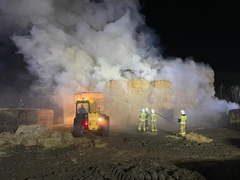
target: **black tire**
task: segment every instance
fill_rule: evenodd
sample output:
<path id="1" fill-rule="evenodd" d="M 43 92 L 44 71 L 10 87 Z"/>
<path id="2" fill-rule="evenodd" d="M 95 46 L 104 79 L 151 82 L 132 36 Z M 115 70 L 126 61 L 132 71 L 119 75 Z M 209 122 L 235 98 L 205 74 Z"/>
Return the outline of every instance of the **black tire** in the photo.
<path id="1" fill-rule="evenodd" d="M 84 132 L 84 127 L 82 125 L 82 119 L 80 118 L 74 118 L 73 131 L 72 133 L 73 137 L 82 137 Z"/>

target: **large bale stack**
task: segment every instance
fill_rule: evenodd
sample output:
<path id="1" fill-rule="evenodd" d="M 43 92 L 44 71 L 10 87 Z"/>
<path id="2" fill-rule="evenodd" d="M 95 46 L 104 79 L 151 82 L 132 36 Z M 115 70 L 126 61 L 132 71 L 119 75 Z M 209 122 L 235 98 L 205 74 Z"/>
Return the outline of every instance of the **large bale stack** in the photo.
<path id="1" fill-rule="evenodd" d="M 129 80 L 128 83 L 128 98 L 127 102 L 129 102 L 129 107 L 126 112 L 128 120 L 127 124 L 136 124 L 138 121 L 139 111 L 140 113 L 141 109 L 149 107 L 149 97 L 150 81 L 144 80 Z"/>
<path id="2" fill-rule="evenodd" d="M 50 129 L 52 128 L 53 122 L 53 118 L 54 114 L 53 110 L 47 109 L 34 109 L 16 108 L 2 108 L 4 109 L 0 109 L 0 133 L 5 131 L 10 132 L 15 132 L 17 129 L 19 125 L 31 125 L 36 124 L 43 125 Z"/>
<path id="3" fill-rule="evenodd" d="M 115 122 L 117 122 L 121 121 L 122 118 L 126 118 L 125 116 L 125 112 L 129 105 L 131 105 L 131 103 L 128 103 L 128 93 L 127 82 L 129 82 L 125 80 L 119 81 L 115 80 L 111 80 L 106 83 L 106 87 L 104 91 L 104 103 L 106 114 L 109 115 L 111 120 L 110 121 L 110 122 L 113 126 Z M 124 113 L 124 114 L 122 114 L 120 113 Z"/>
<path id="4" fill-rule="evenodd" d="M 137 125 L 138 121 L 139 112 L 144 108 L 149 108 L 149 109 L 153 108 L 159 111 L 163 109 L 172 109 L 171 98 L 171 94 L 170 83 L 169 81 L 159 80 L 154 81 L 142 80 L 117 81 L 111 81 L 107 82 L 106 87 L 104 94 L 105 98 L 105 105 L 106 111 L 110 116 L 112 125 L 123 125 L 125 128 L 130 125 Z"/>
<path id="5" fill-rule="evenodd" d="M 172 108 L 171 90 L 170 85 L 170 81 L 160 80 L 150 81 L 151 88 L 149 94 L 150 98 L 149 98 L 151 106 L 151 108 L 158 110 L 160 110 L 159 107 L 161 108 L 168 109 Z"/>
<path id="6" fill-rule="evenodd" d="M 155 112 L 156 112 L 170 119 L 171 117 L 172 119 L 174 114 L 173 103 L 171 88 L 171 84 L 170 81 L 164 80 L 155 80 L 150 82 L 150 89 L 149 96 L 150 96 L 149 100 L 150 104 L 148 107 L 155 110 Z"/>

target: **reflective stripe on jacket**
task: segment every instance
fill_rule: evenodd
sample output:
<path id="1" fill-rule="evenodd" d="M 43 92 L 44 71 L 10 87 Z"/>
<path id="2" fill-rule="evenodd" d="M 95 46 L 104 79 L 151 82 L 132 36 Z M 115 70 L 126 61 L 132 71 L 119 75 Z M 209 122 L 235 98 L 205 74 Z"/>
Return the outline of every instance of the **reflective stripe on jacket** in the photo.
<path id="1" fill-rule="evenodd" d="M 180 125 L 185 125 L 186 124 L 187 116 L 186 115 L 182 115 L 178 118 Z"/>
<path id="2" fill-rule="evenodd" d="M 146 119 L 146 113 L 144 112 L 142 112 L 139 117 L 140 122 L 141 121 L 145 121 Z"/>
<path id="3" fill-rule="evenodd" d="M 156 115 L 157 114 L 153 113 L 149 116 L 151 117 L 151 122 L 156 122 Z"/>

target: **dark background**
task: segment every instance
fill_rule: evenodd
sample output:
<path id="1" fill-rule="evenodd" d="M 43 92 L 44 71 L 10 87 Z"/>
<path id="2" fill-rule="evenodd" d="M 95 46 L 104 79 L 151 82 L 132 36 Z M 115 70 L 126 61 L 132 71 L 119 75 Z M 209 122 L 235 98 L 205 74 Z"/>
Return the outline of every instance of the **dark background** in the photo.
<path id="1" fill-rule="evenodd" d="M 196 0 L 187 1 L 179 0 L 158 1 L 150 0 L 139 0 L 142 5 L 141 13 L 145 16 L 147 25 L 153 29 L 160 36 L 160 47 L 162 50 L 162 55 L 165 57 L 179 57 L 183 59 L 191 57 L 196 61 L 205 63 L 211 66 L 215 73 L 215 85 L 217 86 L 221 84 L 226 85 L 240 85 L 240 74 L 239 69 L 240 65 L 239 61 L 240 57 L 239 51 L 240 47 L 240 6 L 236 3 L 224 1 L 224 2 L 215 0 L 207 2 Z M 10 40 L 8 37 L 0 36 L 0 90 L 7 92 L 10 90 L 19 92 L 25 92 L 34 79 L 29 73 L 26 68 L 26 64 L 23 60 L 22 55 L 16 53 L 18 50 Z"/>
<path id="2" fill-rule="evenodd" d="M 145 14 L 146 20 L 148 25 L 153 28 L 160 37 L 164 57 L 179 57 L 183 59 L 190 57 L 192 57 L 198 62 L 202 62 L 210 65 L 215 73 L 215 85 L 240 85 L 240 62 L 239 64 L 240 54 L 239 52 L 240 48 L 240 7 L 238 4 L 231 1 L 219 1 L 215 0 L 209 1 L 190 0 L 192 1 L 176 0 L 161 1 L 145 0 L 140 0 L 143 6 L 142 9 L 142 13 Z"/>

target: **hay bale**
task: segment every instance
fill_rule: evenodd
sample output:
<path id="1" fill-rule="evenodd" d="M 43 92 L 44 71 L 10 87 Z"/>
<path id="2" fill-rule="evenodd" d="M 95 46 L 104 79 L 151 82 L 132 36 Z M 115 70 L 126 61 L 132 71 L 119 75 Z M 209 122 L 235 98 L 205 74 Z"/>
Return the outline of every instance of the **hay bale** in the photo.
<path id="1" fill-rule="evenodd" d="M 126 80 L 111 80 L 107 82 L 106 85 L 107 89 L 109 86 L 110 88 L 115 87 L 120 87 L 124 84 L 127 84 L 128 81 Z"/>
<path id="2" fill-rule="evenodd" d="M 236 124 L 240 125 L 240 109 L 231 109 L 233 110 L 229 110 L 228 115 L 230 125 L 235 125 Z"/>
<path id="3" fill-rule="evenodd" d="M 171 108 L 172 106 L 170 99 L 171 99 L 170 88 L 170 82 L 163 80 L 158 80 L 152 81 L 135 79 L 133 80 L 119 80 L 121 81 L 115 80 L 111 80 L 106 83 L 106 88 L 104 92 L 105 96 L 105 103 L 104 105 L 107 113 L 111 119 L 111 125 L 115 124 L 119 125 L 119 120 L 123 126 L 133 124 L 135 125 L 138 121 L 139 110 L 146 107 L 155 109 L 159 111 L 160 108 Z"/>
<path id="4" fill-rule="evenodd" d="M 0 145 L 7 144 L 16 144 L 16 142 L 14 138 L 13 139 L 13 134 L 9 132 L 4 132 L 0 134 Z"/>
<path id="5" fill-rule="evenodd" d="M 0 145 L 1 145 L 5 147 L 18 145 L 31 146 L 35 146 L 45 148 L 45 149 L 50 148 L 59 148 L 71 146 L 80 147 L 93 147 L 92 140 L 84 137 L 85 138 L 73 138 L 72 134 L 69 132 L 57 131 L 47 129 L 45 126 L 39 125 L 22 125 L 17 129 L 16 133 L 4 132 L 0 134 Z M 95 141 L 95 147 L 101 148 L 106 147 L 106 144 L 99 140 L 100 141 Z M 4 150 L 4 148 L 1 149 Z"/>
<path id="6" fill-rule="evenodd" d="M 0 109 L 0 125 L 1 123 L 0 129 L 0 133 L 3 132 L 16 132 L 16 129 L 17 131 L 19 125 L 29 125 L 38 124 L 43 125 L 50 129 L 52 128 L 53 122 L 53 118 L 54 114 L 53 110 L 47 109 L 36 109 L 16 108 L 2 108 L 4 109 Z"/>
<path id="7" fill-rule="evenodd" d="M 151 81 L 150 84 L 152 88 L 151 89 L 150 95 L 150 99 L 152 103 L 152 107 L 155 109 L 158 108 L 159 113 L 161 109 L 170 109 L 174 106 L 173 105 L 171 101 L 171 92 L 170 85 L 171 85 L 170 81 L 162 80 L 153 80 L 155 81 Z"/>
<path id="8" fill-rule="evenodd" d="M 35 124 L 37 125 L 20 125 L 15 134 L 16 144 L 19 144 L 27 146 L 36 146 L 38 142 L 38 139 L 46 130 L 47 132 L 47 128 L 45 126 L 39 125 Z"/>
<path id="9" fill-rule="evenodd" d="M 38 139 L 38 144 L 36 144 L 40 147 L 46 148 L 61 147 L 66 147 L 74 143 L 72 143 L 73 138 L 71 133 L 67 132 L 50 131 L 46 131 L 45 133 L 41 135 Z"/>
<path id="10" fill-rule="evenodd" d="M 1 123 L 0 129 L 0 133 L 5 132 L 3 131 L 11 132 L 15 132 L 17 130 L 18 126 L 18 115 L 19 111 L 16 109 L 9 110 L 8 108 L 2 108 L 4 109 L 0 109 L 0 125 Z"/>
<path id="11" fill-rule="evenodd" d="M 71 144 L 71 139 L 73 139 L 72 134 L 68 132 L 65 132 L 51 131 L 44 126 L 40 125 L 20 125 L 18 129 L 15 134 L 15 139 L 17 139 L 17 144 L 21 144 L 27 146 L 36 146 L 45 148 L 60 147 L 65 147 Z"/>
<path id="12" fill-rule="evenodd" d="M 110 99 L 119 97 L 120 96 L 124 97 L 126 96 L 128 91 L 127 84 L 128 81 L 124 80 L 119 80 L 121 81 L 115 80 L 111 80 L 106 83 L 106 87 L 104 91 L 105 100 L 106 99 L 110 98 Z"/>
<path id="13" fill-rule="evenodd" d="M 151 81 L 145 80 L 129 80 L 127 84 L 129 93 L 141 93 L 145 92 L 149 90 L 150 82 Z"/>
<path id="14" fill-rule="evenodd" d="M 192 132 L 187 134 L 186 135 L 186 139 L 192 141 L 194 141 L 200 143 L 209 143 L 213 141 L 213 140 L 199 134 L 197 134 Z"/>
<path id="15" fill-rule="evenodd" d="M 150 84 L 152 86 L 156 88 L 167 88 L 165 87 L 169 88 L 171 84 L 170 81 L 164 80 L 153 80 L 155 81 L 151 81 Z"/>
<path id="16" fill-rule="evenodd" d="M 34 125 L 19 125 L 19 126 L 16 132 L 15 133 L 16 136 L 25 135 L 31 134 L 33 136 L 38 136 L 40 135 L 48 129 L 46 127 L 41 125 L 36 124 Z"/>
<path id="17" fill-rule="evenodd" d="M 19 145 L 19 144 L 27 146 L 36 146 L 37 144 L 38 139 L 47 129 L 46 127 L 39 125 L 20 125 L 16 132 L 15 133 L 5 132 L 1 133 L 0 136 L 1 139 L 0 144 L 6 144 Z"/>
<path id="18" fill-rule="evenodd" d="M 52 129 L 53 125 L 53 122 L 54 114 L 53 110 L 47 109 L 39 109 L 38 111 L 38 115 L 37 124 L 42 125 L 48 128 L 48 129 Z"/>

